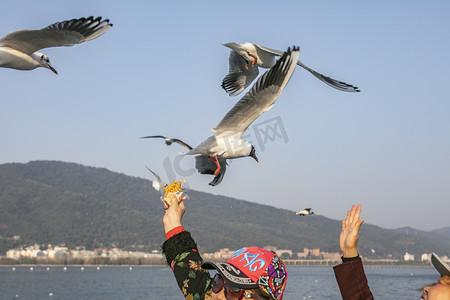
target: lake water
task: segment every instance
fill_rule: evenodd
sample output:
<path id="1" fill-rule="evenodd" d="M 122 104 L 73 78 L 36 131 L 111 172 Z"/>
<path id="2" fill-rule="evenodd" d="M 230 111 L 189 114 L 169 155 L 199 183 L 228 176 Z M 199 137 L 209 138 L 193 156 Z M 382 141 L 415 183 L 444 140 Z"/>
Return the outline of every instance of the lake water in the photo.
<path id="1" fill-rule="evenodd" d="M 76 299 L 136 299 L 183 300 L 184 298 L 179 290 L 172 273 L 169 267 L 115 267 L 83 267 L 69 267 L 65 270 L 61 267 L 40 267 L 26 267 L 0 267 L 0 299 L 46 299 L 50 300 L 59 299 L 69 300 Z M 391 300 L 400 299 L 420 299 L 421 293 L 417 289 L 438 280 L 438 273 L 431 267 L 367 267 L 366 272 L 371 289 L 376 299 L 387 299 Z M 341 299 L 332 268 L 325 266 L 288 266 L 288 282 L 284 300 L 299 299 Z"/>

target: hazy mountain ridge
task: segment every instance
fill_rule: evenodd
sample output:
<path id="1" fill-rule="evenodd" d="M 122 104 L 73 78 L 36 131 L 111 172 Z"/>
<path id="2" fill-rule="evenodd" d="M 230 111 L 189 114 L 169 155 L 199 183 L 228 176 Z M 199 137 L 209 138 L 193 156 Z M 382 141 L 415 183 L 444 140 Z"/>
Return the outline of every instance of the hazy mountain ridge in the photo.
<path id="1" fill-rule="evenodd" d="M 8 248 L 24 244 L 65 243 L 68 247 L 84 246 L 88 248 L 117 246 L 122 248 L 147 250 L 158 249 L 164 240 L 162 217 L 164 213 L 158 194 L 151 186 L 151 181 L 112 172 L 102 168 L 87 167 L 78 164 L 52 161 L 36 161 L 25 164 L 13 163 L 0 165 L 0 250 L 3 254 Z M 324 251 L 337 252 L 340 227 L 340 221 L 317 215 L 310 217 L 296 217 L 295 212 L 222 196 L 218 196 L 196 191 L 189 191 L 190 199 L 186 202 L 187 212 L 183 220 L 185 226 L 192 234 L 202 251 L 216 251 L 221 248 L 236 249 L 244 245 L 269 246 L 300 251 L 304 248 L 319 248 Z M 364 223 L 361 231 L 360 252 L 365 255 L 382 257 L 390 253 L 399 258 L 405 252 L 416 254 L 433 251 L 446 256 L 450 250 L 449 227 L 426 232 L 410 228 L 390 230 Z M 11 238 L 19 234 L 22 240 L 16 241 Z"/>
<path id="2" fill-rule="evenodd" d="M 433 233 L 443 237 L 445 239 L 450 240 L 450 226 L 448 227 L 446 227 L 438 229 L 431 231 Z"/>

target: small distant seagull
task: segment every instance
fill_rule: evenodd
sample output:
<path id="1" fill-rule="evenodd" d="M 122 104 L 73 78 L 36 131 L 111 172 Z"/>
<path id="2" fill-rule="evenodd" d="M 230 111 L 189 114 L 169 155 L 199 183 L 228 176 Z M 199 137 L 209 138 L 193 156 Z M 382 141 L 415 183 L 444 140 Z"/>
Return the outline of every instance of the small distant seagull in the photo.
<path id="1" fill-rule="evenodd" d="M 45 55 L 37 50 L 50 47 L 71 46 L 85 42 L 96 38 L 100 36 L 110 29 L 113 25 L 109 23 L 108 19 L 102 21 L 100 16 L 96 18 L 92 17 L 68 20 L 55 23 L 39 30 L 20 30 L 9 33 L 0 39 L 0 67 L 9 68 L 20 70 L 32 70 L 38 67 L 48 68 L 56 74 L 59 74 L 51 65 L 49 58 Z"/>
<path id="2" fill-rule="evenodd" d="M 258 67 L 265 68 L 271 68 L 275 63 L 275 58 L 282 55 L 283 51 L 271 49 L 266 47 L 251 43 L 238 44 L 233 42 L 222 44 L 222 45 L 231 49 L 229 60 L 229 74 L 222 80 L 222 88 L 231 96 L 235 96 L 241 93 L 258 75 Z M 333 88 L 343 91 L 350 92 L 361 92 L 358 88 L 344 82 L 336 80 L 321 74 L 304 65 L 301 61 L 297 61 L 297 65 L 302 67 L 311 73 L 317 78 Z"/>
<path id="3" fill-rule="evenodd" d="M 184 155 L 196 155 L 196 168 L 202 174 L 211 174 L 215 176 L 213 180 L 209 184 L 213 186 L 218 185 L 222 180 L 226 170 L 226 160 L 249 156 L 253 158 L 258 162 L 255 152 L 255 147 L 248 142 L 242 139 L 243 134 L 251 123 L 263 113 L 267 111 L 272 107 L 291 77 L 298 59 L 299 51 L 299 47 L 293 47 L 292 52 L 290 47 L 276 63 L 273 67 L 260 77 L 250 90 L 235 105 L 224 117 L 218 125 L 211 130 L 215 133 L 197 146 L 193 148 L 181 140 L 162 136 L 147 136 L 141 138 L 163 138 L 168 146 L 175 142 L 190 150 Z"/>
<path id="4" fill-rule="evenodd" d="M 308 215 L 312 215 L 315 213 L 312 210 L 312 208 L 305 208 L 305 209 L 301 211 L 296 213 L 296 215 L 304 216 Z"/>

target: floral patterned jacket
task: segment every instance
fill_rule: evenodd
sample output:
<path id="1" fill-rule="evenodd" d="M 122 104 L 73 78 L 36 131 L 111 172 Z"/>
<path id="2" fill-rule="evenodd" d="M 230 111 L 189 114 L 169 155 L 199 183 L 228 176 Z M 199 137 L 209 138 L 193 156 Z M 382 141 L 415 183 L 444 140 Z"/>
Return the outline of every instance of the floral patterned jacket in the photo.
<path id="1" fill-rule="evenodd" d="M 212 292 L 211 287 L 211 279 L 207 270 L 202 270 L 201 265 L 203 261 L 199 253 L 195 242 L 188 231 L 183 231 L 171 237 L 163 243 L 162 250 L 166 258 L 168 264 L 171 268 L 175 276 L 177 283 L 183 294 L 187 300 L 210 300 Z"/>

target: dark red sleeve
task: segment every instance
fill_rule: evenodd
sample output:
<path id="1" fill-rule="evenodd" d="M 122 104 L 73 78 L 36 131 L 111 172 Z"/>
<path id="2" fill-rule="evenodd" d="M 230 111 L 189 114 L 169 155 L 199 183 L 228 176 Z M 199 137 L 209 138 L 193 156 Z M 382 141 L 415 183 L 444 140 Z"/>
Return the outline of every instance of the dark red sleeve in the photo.
<path id="1" fill-rule="evenodd" d="M 336 279 L 339 286 L 342 297 L 343 300 L 373 300 L 374 298 L 370 290 L 361 259 L 359 259 L 349 262 L 343 263 L 334 267 L 333 267 Z"/>

